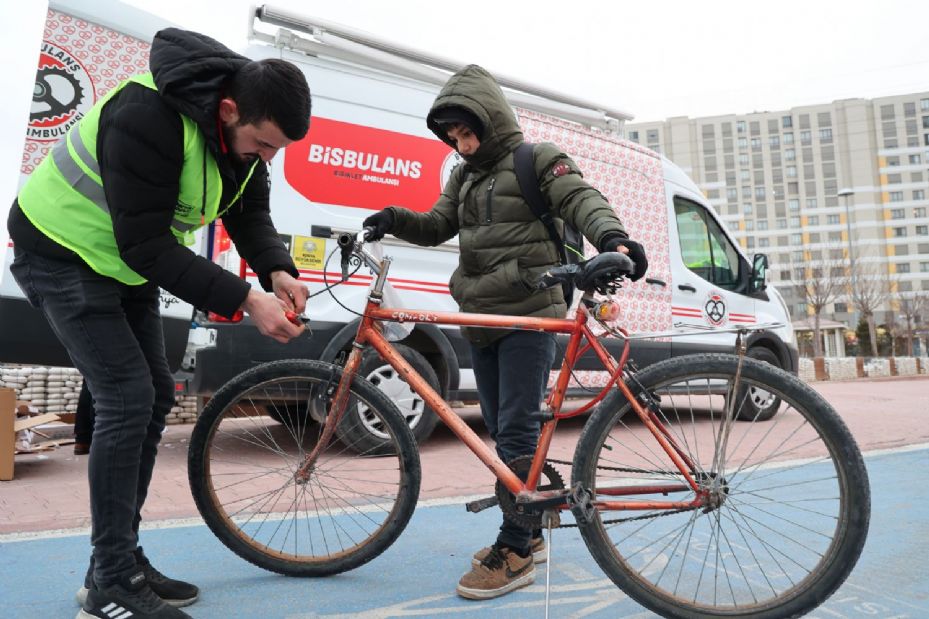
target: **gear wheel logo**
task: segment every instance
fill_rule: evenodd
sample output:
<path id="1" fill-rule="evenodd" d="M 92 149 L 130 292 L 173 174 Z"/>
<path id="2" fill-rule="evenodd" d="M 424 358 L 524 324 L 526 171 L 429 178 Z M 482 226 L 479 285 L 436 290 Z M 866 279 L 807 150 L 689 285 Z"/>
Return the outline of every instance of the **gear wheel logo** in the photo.
<path id="1" fill-rule="evenodd" d="M 77 57 L 67 50 L 48 41 L 43 41 L 37 71 L 27 135 L 28 139 L 43 142 L 55 142 L 65 134 L 69 128 L 75 124 L 94 103 L 94 88 L 89 75 Z"/>

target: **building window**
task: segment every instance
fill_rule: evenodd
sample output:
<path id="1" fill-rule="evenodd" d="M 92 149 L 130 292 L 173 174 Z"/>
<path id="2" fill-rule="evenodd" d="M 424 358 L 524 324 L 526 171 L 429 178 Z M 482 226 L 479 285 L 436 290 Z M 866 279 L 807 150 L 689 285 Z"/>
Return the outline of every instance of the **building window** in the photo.
<path id="1" fill-rule="evenodd" d="M 893 233 L 895 237 L 902 237 L 906 236 L 906 228 L 904 227 L 894 227 L 893 229 Z"/>
<path id="2" fill-rule="evenodd" d="M 905 219 L 905 210 L 902 208 L 891 209 L 891 219 Z"/>
<path id="3" fill-rule="evenodd" d="M 796 151 L 793 149 L 788 149 L 784 151 L 784 159 L 787 161 L 794 161 L 796 158 Z"/>
<path id="4" fill-rule="evenodd" d="M 893 192 L 889 192 L 889 197 L 891 202 L 903 202 L 903 191 L 895 191 Z"/>
<path id="5" fill-rule="evenodd" d="M 832 142 L 832 128 L 824 128 L 819 130 L 819 137 L 822 142 Z"/>
<path id="6" fill-rule="evenodd" d="M 920 262 L 920 272 L 929 272 L 929 261 L 924 261 L 926 262 Z"/>
<path id="7" fill-rule="evenodd" d="M 817 199 L 815 198 L 807 198 L 806 201 L 806 207 L 809 209 L 813 209 L 817 208 Z"/>
<path id="8" fill-rule="evenodd" d="M 927 210 L 926 207 L 918 207 L 913 209 L 913 214 L 914 218 L 922 218 L 926 217 Z"/>
<path id="9" fill-rule="evenodd" d="M 738 192 L 737 188 L 731 187 L 727 189 L 727 201 L 736 201 L 738 198 Z"/>
<path id="10" fill-rule="evenodd" d="M 893 120 L 895 117 L 894 107 L 891 103 L 887 105 L 883 105 L 880 107 L 881 117 L 882 120 Z"/>
<path id="11" fill-rule="evenodd" d="M 762 237 L 758 239 L 758 246 L 761 247 L 769 247 L 770 245 L 770 239 L 765 237 Z"/>
<path id="12" fill-rule="evenodd" d="M 910 154 L 909 157 L 909 163 L 912 164 L 920 164 L 921 162 L 921 156 L 918 154 Z"/>
<path id="13" fill-rule="evenodd" d="M 841 302 L 836 302 L 834 305 L 834 313 L 848 313 L 848 308 L 847 303 Z"/>
<path id="14" fill-rule="evenodd" d="M 929 116 L 922 116 L 922 127 L 925 128 L 929 128 Z"/>
<path id="15" fill-rule="evenodd" d="M 898 184 L 902 183 L 902 174 L 887 174 L 887 180 L 888 184 Z"/>
<path id="16" fill-rule="evenodd" d="M 755 198 L 758 200 L 764 200 L 765 198 L 765 188 L 763 187 L 755 187 Z"/>
<path id="17" fill-rule="evenodd" d="M 739 162 L 740 166 L 748 167 L 749 163 L 749 156 L 746 154 L 740 154 L 739 157 Z"/>
<path id="18" fill-rule="evenodd" d="M 789 220 L 790 227 L 795 228 L 800 227 L 800 217 L 798 216 L 791 216 Z"/>
<path id="19" fill-rule="evenodd" d="M 790 235 L 790 241 L 791 245 L 798 245 L 802 244 L 802 235 L 798 233 L 795 233 Z"/>
<path id="20" fill-rule="evenodd" d="M 814 216 L 809 216 L 807 221 L 807 225 L 811 226 L 815 226 L 819 225 L 819 216 L 813 215 Z"/>
<path id="21" fill-rule="evenodd" d="M 647 130 L 647 141 L 650 143 L 654 142 L 658 142 L 659 136 L 658 130 Z"/>
<path id="22" fill-rule="evenodd" d="M 778 218 L 776 221 L 776 227 L 779 229 L 786 229 L 787 227 L 787 220 L 783 218 Z"/>
<path id="23" fill-rule="evenodd" d="M 806 130 L 807 131 L 801 131 L 800 136 L 801 144 L 810 144 L 812 140 L 810 131 Z"/>
<path id="24" fill-rule="evenodd" d="M 831 215 L 827 215 L 827 224 L 832 225 L 839 224 L 840 222 L 840 216 L 837 214 L 829 214 Z"/>
<path id="25" fill-rule="evenodd" d="M 896 272 L 901 273 L 910 273 L 910 264 L 908 263 L 901 263 L 896 265 Z"/>
<path id="26" fill-rule="evenodd" d="M 751 203 L 744 203 L 743 206 L 743 213 L 746 214 L 752 214 L 753 210 L 753 207 Z"/>
<path id="27" fill-rule="evenodd" d="M 841 242 L 842 238 L 840 231 L 833 231 L 828 233 L 828 238 L 829 242 L 837 243 L 835 242 Z"/>
<path id="28" fill-rule="evenodd" d="M 894 156 L 892 157 L 888 157 L 887 160 L 887 166 L 899 166 L 900 164 L 900 160 L 898 156 Z"/>
<path id="29" fill-rule="evenodd" d="M 929 98 L 925 98 L 927 99 L 921 99 L 920 102 L 920 109 L 924 111 L 929 111 Z"/>
<path id="30" fill-rule="evenodd" d="M 754 229 L 754 221 L 752 220 L 745 220 L 745 230 L 748 231 L 753 231 Z"/>
<path id="31" fill-rule="evenodd" d="M 916 110 L 915 103 L 911 102 L 903 103 L 905 117 L 911 117 L 916 115 Z"/>
<path id="32" fill-rule="evenodd" d="M 800 207 L 798 199 L 789 199 L 788 202 L 788 207 L 790 211 L 799 211 Z"/>
<path id="33" fill-rule="evenodd" d="M 787 166 L 786 169 L 786 176 L 789 178 L 796 178 L 797 174 L 797 170 L 796 166 Z"/>
<path id="34" fill-rule="evenodd" d="M 737 142 L 739 149 L 747 149 L 748 143 L 748 142 L 747 138 L 741 137 L 739 138 L 738 138 Z"/>
<path id="35" fill-rule="evenodd" d="M 766 220 L 759 220 L 757 223 L 757 229 L 760 231 L 764 231 L 768 230 L 768 221 Z"/>
<path id="36" fill-rule="evenodd" d="M 629 139 L 634 142 L 638 142 L 639 140 L 639 132 L 637 131 L 630 131 L 629 134 Z"/>
<path id="37" fill-rule="evenodd" d="M 737 133 L 744 133 L 746 129 L 746 125 L 745 121 L 737 121 L 736 124 L 737 129 Z"/>
<path id="38" fill-rule="evenodd" d="M 783 143 L 786 144 L 792 144 L 794 143 L 794 139 L 793 134 L 792 132 L 788 132 L 783 135 Z"/>
<path id="39" fill-rule="evenodd" d="M 929 146 L 929 134 L 924 134 L 924 145 Z"/>
<path id="40" fill-rule="evenodd" d="M 769 144 L 771 148 L 779 148 L 780 143 L 780 139 L 778 135 L 774 135 L 769 137 Z"/>
<path id="41" fill-rule="evenodd" d="M 783 116 L 782 119 L 782 127 L 786 129 L 786 128 L 790 128 L 793 126 L 792 123 L 792 117 L 790 116 Z"/>
<path id="42" fill-rule="evenodd" d="M 925 225 L 917 225 L 916 228 L 916 234 L 920 236 L 929 236 L 929 226 Z"/>
<path id="43" fill-rule="evenodd" d="M 751 146 L 753 151 L 761 150 L 762 146 L 761 139 L 759 138 L 752 138 L 751 141 Z"/>
<path id="44" fill-rule="evenodd" d="M 919 190 L 914 190 L 913 193 L 913 200 L 921 200 L 925 199 L 925 191 L 921 189 Z"/>

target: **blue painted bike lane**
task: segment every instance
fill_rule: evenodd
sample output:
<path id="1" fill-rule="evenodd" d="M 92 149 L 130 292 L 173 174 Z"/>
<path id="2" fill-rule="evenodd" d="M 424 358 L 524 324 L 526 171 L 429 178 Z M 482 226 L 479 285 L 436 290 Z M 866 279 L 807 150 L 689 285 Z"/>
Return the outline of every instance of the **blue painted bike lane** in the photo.
<path id="1" fill-rule="evenodd" d="M 459 577 L 469 568 L 471 553 L 494 539 L 500 513 L 492 510 L 476 515 L 466 513 L 462 505 L 420 505 L 406 530 L 391 548 L 368 564 L 348 573 L 320 579 L 294 579 L 273 574 L 251 565 L 228 551 L 203 524 L 143 530 L 141 542 L 162 572 L 198 583 L 203 591 L 201 601 L 185 610 L 198 619 L 240 618 L 431 617 L 543 617 L 545 564 L 537 567 L 536 584 L 496 600 L 477 602 L 460 599 L 453 593 Z M 869 538 L 859 563 L 849 579 L 827 603 L 807 616 L 820 619 L 877 617 L 901 619 L 929 617 L 929 571 L 924 564 L 929 556 L 929 490 L 925 481 L 929 463 L 929 447 L 866 456 L 872 491 L 872 518 Z M 89 549 L 86 533 L 47 538 L 0 541 L 0 616 L 7 618 L 71 618 L 78 611 L 73 595 L 82 581 Z M 551 617 L 654 617 L 607 580 L 590 556 L 576 529 L 559 529 L 553 534 Z"/>

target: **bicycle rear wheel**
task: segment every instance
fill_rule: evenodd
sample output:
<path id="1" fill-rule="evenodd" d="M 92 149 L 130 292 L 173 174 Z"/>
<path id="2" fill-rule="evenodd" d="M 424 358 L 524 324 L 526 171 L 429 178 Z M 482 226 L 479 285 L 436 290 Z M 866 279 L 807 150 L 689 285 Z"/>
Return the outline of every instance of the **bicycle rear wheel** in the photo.
<path id="1" fill-rule="evenodd" d="M 597 511 L 591 523 L 581 526 L 582 537 L 601 568 L 629 596 L 663 617 L 794 617 L 819 605 L 844 582 L 860 554 L 867 534 L 870 512 L 870 491 L 861 453 L 845 425 L 825 399 L 797 378 L 767 364 L 744 358 L 738 387 L 735 382 L 739 359 L 731 355 L 696 355 L 671 359 L 646 368 L 629 382 L 639 402 L 655 401 L 654 416 L 694 466 L 694 479 L 716 499 L 711 508 L 669 510 L 648 508 L 647 501 L 691 501 L 696 495 L 690 488 L 669 494 L 620 496 L 616 489 L 637 486 L 683 483 L 684 477 L 635 414 L 624 417 L 631 407 L 619 391 L 605 401 L 584 427 L 576 453 L 571 481 L 591 490 L 597 501 L 635 501 L 643 504 L 635 511 Z M 782 400 L 777 414 L 765 422 L 757 415 L 741 420 L 748 403 L 746 387 L 763 390 Z"/>
<path id="2" fill-rule="evenodd" d="M 332 440 L 319 455 L 305 484 L 296 480 L 295 473 L 322 434 L 322 424 L 310 424 L 304 411 L 321 402 L 325 404 L 342 376 L 341 367 L 320 362 L 295 360 L 266 363 L 237 376 L 216 393 L 204 409 L 192 434 L 189 455 L 189 481 L 196 504 L 207 525 L 228 548 L 253 564 L 272 571 L 293 576 L 320 576 L 342 572 L 359 566 L 380 554 L 399 536 L 411 517 L 418 497 L 421 474 L 418 452 L 411 431 L 395 405 L 369 382 L 357 376 L 353 382 L 344 419 L 361 417 L 351 411 L 363 407 L 368 416 L 376 416 L 386 437 L 375 454 Z"/>

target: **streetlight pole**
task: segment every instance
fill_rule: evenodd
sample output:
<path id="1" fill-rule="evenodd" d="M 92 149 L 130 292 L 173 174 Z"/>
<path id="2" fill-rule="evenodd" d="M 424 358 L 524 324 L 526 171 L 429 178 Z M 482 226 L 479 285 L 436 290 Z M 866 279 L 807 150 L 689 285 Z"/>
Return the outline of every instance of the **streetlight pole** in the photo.
<path id="1" fill-rule="evenodd" d="M 853 294 L 852 300 L 854 304 L 854 295 L 858 293 L 858 277 L 852 240 L 851 213 L 849 205 L 849 199 L 854 195 L 854 191 L 848 187 L 838 192 L 837 196 L 843 199 L 846 216 L 847 241 L 851 275 Z M 857 330 L 859 319 L 859 314 L 857 305 L 855 302 L 855 310 L 853 314 L 853 318 L 854 324 L 853 328 Z"/>

